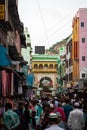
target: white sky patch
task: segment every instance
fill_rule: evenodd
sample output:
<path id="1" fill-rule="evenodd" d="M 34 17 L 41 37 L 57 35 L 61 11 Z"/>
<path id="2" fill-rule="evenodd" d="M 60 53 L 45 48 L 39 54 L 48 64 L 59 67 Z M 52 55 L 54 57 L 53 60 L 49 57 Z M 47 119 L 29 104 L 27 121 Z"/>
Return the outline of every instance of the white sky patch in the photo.
<path id="1" fill-rule="evenodd" d="M 25 27 L 29 27 L 28 28 L 31 38 L 31 44 L 33 48 L 38 45 L 39 46 L 44 45 L 46 48 L 47 49 L 54 44 L 65 38 L 69 35 L 71 34 L 72 30 L 72 20 L 79 8 L 86 8 L 87 6 L 87 0 L 19 0 L 19 13 L 21 21 L 23 22 Z"/>

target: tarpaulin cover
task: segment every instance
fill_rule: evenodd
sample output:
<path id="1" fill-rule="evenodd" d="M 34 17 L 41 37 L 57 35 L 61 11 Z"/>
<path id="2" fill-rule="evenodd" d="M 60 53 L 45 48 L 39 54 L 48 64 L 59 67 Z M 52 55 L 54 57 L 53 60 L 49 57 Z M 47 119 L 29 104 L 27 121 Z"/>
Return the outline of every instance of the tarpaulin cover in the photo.
<path id="1" fill-rule="evenodd" d="M 0 66 L 3 67 L 11 65 L 11 61 L 9 59 L 7 54 L 7 50 L 4 46 L 0 44 Z"/>
<path id="2" fill-rule="evenodd" d="M 26 78 L 27 82 L 27 85 L 30 87 L 32 87 L 34 79 L 34 75 L 32 74 L 27 74 Z"/>

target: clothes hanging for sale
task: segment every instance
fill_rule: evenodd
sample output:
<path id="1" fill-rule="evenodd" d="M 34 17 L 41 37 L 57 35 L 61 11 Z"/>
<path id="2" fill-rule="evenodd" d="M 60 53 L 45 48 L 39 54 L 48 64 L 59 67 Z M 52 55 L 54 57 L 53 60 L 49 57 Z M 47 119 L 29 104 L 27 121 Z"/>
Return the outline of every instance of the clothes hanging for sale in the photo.
<path id="1" fill-rule="evenodd" d="M 18 89 L 19 81 L 18 76 L 14 73 L 13 79 L 14 85 L 14 91 L 16 97 L 18 94 Z"/>
<path id="2" fill-rule="evenodd" d="M 11 72 L 7 73 L 7 96 L 10 97 L 11 95 Z"/>
<path id="3" fill-rule="evenodd" d="M 7 75 L 5 70 L 2 70 L 2 96 L 5 97 L 6 97 L 6 85 L 7 79 Z"/>
<path id="4" fill-rule="evenodd" d="M 23 93 L 22 85 L 20 84 L 19 83 L 18 90 L 18 95 L 22 95 Z"/>
<path id="5" fill-rule="evenodd" d="M 1 63 L 0 61 L 0 66 L 3 67 L 12 65 L 12 64 L 8 57 L 7 52 L 7 48 L 5 48 L 1 43 L 0 46 L 0 59 Z"/>
<path id="6" fill-rule="evenodd" d="M 0 70 L 0 96 L 2 96 L 2 72 Z"/>
<path id="7" fill-rule="evenodd" d="M 15 74 L 11 73 L 11 96 L 15 95 L 14 94 L 14 75 Z"/>
<path id="8" fill-rule="evenodd" d="M 27 84 L 30 88 L 31 87 L 33 86 L 34 76 L 33 74 L 27 74 L 26 78 Z"/>

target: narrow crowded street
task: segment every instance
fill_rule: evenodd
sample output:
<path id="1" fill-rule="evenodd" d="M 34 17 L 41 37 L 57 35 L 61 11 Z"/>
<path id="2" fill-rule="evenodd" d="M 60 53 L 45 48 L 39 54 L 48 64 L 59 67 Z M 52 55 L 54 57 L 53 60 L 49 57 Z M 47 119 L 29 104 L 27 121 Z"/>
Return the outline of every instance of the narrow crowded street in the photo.
<path id="1" fill-rule="evenodd" d="M 87 130 L 87 7 L 87 0 L 76 0 L 78 1 L 70 0 L 65 1 L 51 0 L 30 0 L 26 1 L 20 0 L 0 0 L 0 130 Z"/>
<path id="2" fill-rule="evenodd" d="M 6 130 L 14 129 L 15 130 L 42 130 L 49 129 L 53 124 L 54 129 L 57 129 L 57 128 L 54 127 L 58 127 L 58 129 L 59 130 L 68 130 L 72 128 L 74 130 L 83 130 L 84 128 L 84 116 L 86 116 L 87 106 L 85 110 L 84 107 L 83 98 L 78 97 L 74 97 L 70 99 L 69 95 L 60 95 L 57 97 L 53 97 L 55 98 L 49 97 L 51 98 L 45 97 L 33 98 L 32 100 L 16 101 L 12 104 L 12 102 L 7 102 L 5 105 L 5 111 L 6 111 L 3 116 L 4 107 L 0 106 L 0 116 L 3 117 L 4 122 L 3 122 L 1 117 L 0 122 L 0 130 L 3 130 L 3 126 Z M 84 108 L 84 113 L 83 111 Z M 11 115 L 11 120 L 10 118 Z M 86 130 L 86 128 L 84 129 Z"/>

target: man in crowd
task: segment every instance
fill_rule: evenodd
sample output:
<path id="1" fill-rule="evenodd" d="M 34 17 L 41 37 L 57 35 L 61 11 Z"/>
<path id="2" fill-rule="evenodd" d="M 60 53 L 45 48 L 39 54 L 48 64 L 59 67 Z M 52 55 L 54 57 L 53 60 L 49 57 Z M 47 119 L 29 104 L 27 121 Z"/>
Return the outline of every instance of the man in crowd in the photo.
<path id="1" fill-rule="evenodd" d="M 63 107 L 65 113 L 66 121 L 67 122 L 69 114 L 73 109 L 73 107 L 70 103 L 70 99 L 66 99 L 65 103 L 66 101 L 66 103 Z"/>
<path id="2" fill-rule="evenodd" d="M 5 112 L 3 116 L 5 128 L 5 130 L 13 130 L 11 129 L 17 130 L 20 123 L 20 120 L 18 114 L 13 111 L 12 108 L 12 104 L 10 103 L 6 103 L 5 106 Z"/>
<path id="3" fill-rule="evenodd" d="M 74 110 L 70 112 L 68 119 L 68 127 L 72 130 L 84 130 L 84 116 L 83 112 L 79 109 L 80 105 L 79 102 L 75 102 L 74 105 L 75 110 L 74 108 Z"/>
<path id="4" fill-rule="evenodd" d="M 44 130 L 65 130 L 63 129 L 58 126 L 58 120 L 57 119 L 58 117 L 56 113 L 52 113 L 49 115 L 49 119 L 50 125 L 47 129 Z"/>

